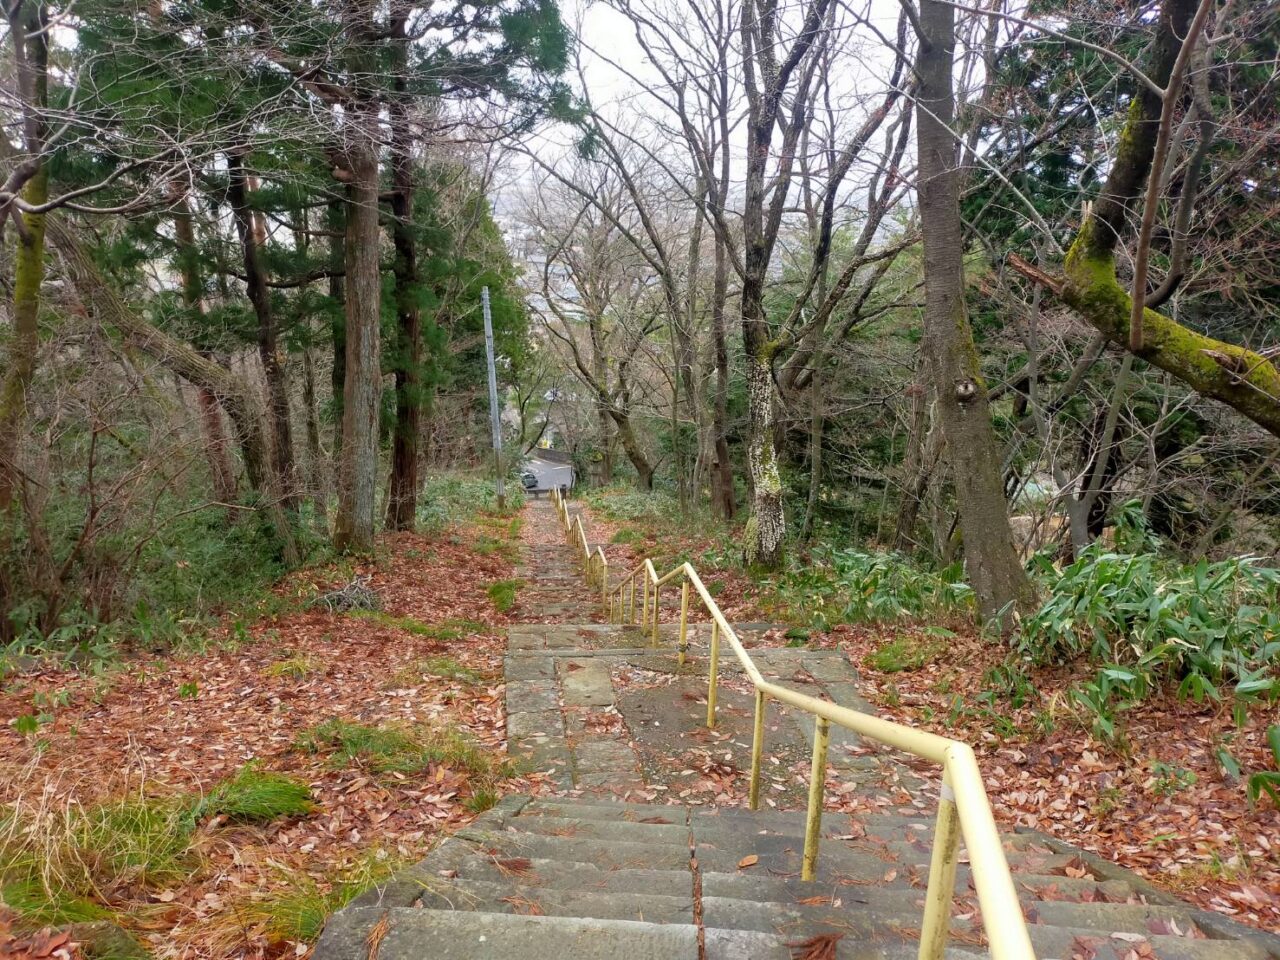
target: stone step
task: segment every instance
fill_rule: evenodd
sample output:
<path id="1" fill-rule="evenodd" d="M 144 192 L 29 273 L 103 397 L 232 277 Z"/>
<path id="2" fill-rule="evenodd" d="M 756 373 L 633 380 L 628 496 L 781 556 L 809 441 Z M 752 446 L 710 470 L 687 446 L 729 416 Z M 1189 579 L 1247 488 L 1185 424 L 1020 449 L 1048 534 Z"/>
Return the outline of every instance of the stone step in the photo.
<path id="1" fill-rule="evenodd" d="M 588 863 L 540 858 L 529 858 L 516 869 L 497 858 L 479 853 L 469 844 L 457 843 L 441 856 L 433 855 L 419 874 L 423 877 L 451 877 L 496 883 L 509 882 L 524 884 L 536 888 L 565 888 L 625 894 L 641 894 L 656 893 L 675 896 L 692 896 L 692 875 L 687 862 L 680 868 L 665 870 L 601 868 Z"/>
<path id="2" fill-rule="evenodd" d="M 534 834 L 559 837 L 590 838 L 608 842 L 623 841 L 651 844 L 669 844 L 679 846 L 687 853 L 690 847 L 688 826 L 677 823 L 645 823 L 645 819 L 608 821 L 589 818 L 543 816 L 521 816 L 508 822 L 507 830 L 523 834 Z M 659 816 L 650 814 L 648 820 Z"/>
<path id="3" fill-rule="evenodd" d="M 635 921 L 452 911 L 431 909 L 364 907 L 340 911 L 329 920 L 313 954 L 316 960 L 367 960 L 370 954 L 369 931 L 386 918 L 387 932 L 378 947 L 378 960 L 493 960 L 507 957 L 522 960 L 673 960 L 698 960 L 697 928 L 691 924 L 659 924 Z"/>
<path id="4" fill-rule="evenodd" d="M 492 851 L 496 856 L 562 860 L 590 864 L 606 869 L 631 869 L 670 870 L 687 869 L 689 858 L 688 845 L 605 840 L 594 838 L 567 837 L 502 831 L 489 831 L 467 828 L 454 835 L 473 843 L 478 849 Z"/>
<path id="5" fill-rule="evenodd" d="M 795 937 L 750 930 L 729 930 L 709 927 L 705 932 L 705 960 L 793 960 L 799 951 L 792 946 L 799 941 Z M 836 946 L 837 960 L 918 960 L 918 943 L 902 940 L 860 940 L 850 937 L 838 942 Z M 950 947 L 943 954 L 944 960 L 973 960 L 974 953 Z"/>
<path id="6" fill-rule="evenodd" d="M 529 882 L 527 875 L 505 882 L 472 880 L 463 878 L 439 879 L 426 883 L 417 903 L 426 908 L 448 910 L 642 921 L 652 923 L 692 923 L 694 918 L 691 875 L 686 874 L 687 890 L 683 896 L 646 892 L 596 890 L 561 886 L 555 887 Z"/>
<path id="7" fill-rule="evenodd" d="M 846 878 L 862 881 L 827 884 L 803 882 L 796 878 L 779 877 L 758 873 L 751 869 L 728 873 L 702 870 L 703 891 L 706 895 L 746 900 L 792 904 L 817 896 L 832 898 L 847 904 L 873 903 L 881 890 L 893 898 L 902 898 L 904 890 L 915 890 L 923 897 L 927 882 L 927 871 L 898 870 L 887 866 L 880 875 L 863 878 Z M 1052 875 L 1036 875 L 1018 874 L 1014 882 L 1023 903 L 1035 903 L 1048 895 L 1050 899 L 1077 900 L 1100 893 L 1111 899 L 1123 901 L 1135 895 L 1134 888 L 1122 880 L 1098 880 Z M 961 867 L 957 872 L 957 891 L 964 896 L 971 890 L 969 868 Z"/>
<path id="8" fill-rule="evenodd" d="M 710 836 L 695 830 L 697 858 L 710 870 L 731 872 L 744 855 L 758 856 L 760 872 L 786 876 L 800 874 L 803 837 L 771 834 L 718 834 Z M 914 867 L 928 868 L 932 848 L 926 843 L 919 846 L 902 842 L 883 843 L 867 841 L 842 842 L 829 840 L 819 845 L 818 866 L 835 877 L 849 875 L 873 877 L 876 863 L 881 874 L 892 868 L 902 870 Z M 1053 874 L 1063 869 L 1074 860 L 1074 855 L 1043 852 L 1038 849 L 1013 849 L 1006 851 L 1007 860 L 1015 874 L 1021 868 L 1039 874 Z"/>

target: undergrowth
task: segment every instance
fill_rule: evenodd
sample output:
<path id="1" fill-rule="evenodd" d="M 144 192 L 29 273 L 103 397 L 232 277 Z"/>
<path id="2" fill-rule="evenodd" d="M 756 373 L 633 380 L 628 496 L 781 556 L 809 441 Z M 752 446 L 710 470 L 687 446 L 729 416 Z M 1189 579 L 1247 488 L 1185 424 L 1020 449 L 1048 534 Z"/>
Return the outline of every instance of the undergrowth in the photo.
<path id="1" fill-rule="evenodd" d="M 307 786 L 249 764 L 202 796 L 178 793 L 154 795 L 139 785 L 109 800 L 88 806 L 60 797 L 57 790 L 32 788 L 0 815 L 0 898 L 29 925 L 57 925 L 117 918 L 117 903 L 183 880 L 200 867 L 200 822 L 221 814 L 234 821 L 259 823 L 311 811 Z"/>
<path id="2" fill-rule="evenodd" d="M 362 725 L 337 718 L 332 718 L 302 733 L 298 741 L 299 748 L 309 753 L 329 753 L 334 764 L 358 763 L 375 773 L 419 773 L 436 764 L 443 764 L 485 781 L 494 779 L 506 773 L 504 765 L 491 754 L 476 745 L 454 729 L 443 728 Z"/>

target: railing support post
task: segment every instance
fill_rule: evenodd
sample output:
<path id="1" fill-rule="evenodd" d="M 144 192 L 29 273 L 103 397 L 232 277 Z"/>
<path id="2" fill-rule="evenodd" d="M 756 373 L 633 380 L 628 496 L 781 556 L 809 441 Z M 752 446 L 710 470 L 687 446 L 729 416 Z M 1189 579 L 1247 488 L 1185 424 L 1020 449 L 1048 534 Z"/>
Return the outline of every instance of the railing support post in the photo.
<path id="1" fill-rule="evenodd" d="M 635 579 L 633 575 L 630 581 L 629 596 L 629 608 L 627 612 L 627 618 L 626 622 L 630 624 L 635 622 L 635 608 L 636 590 Z"/>
<path id="2" fill-rule="evenodd" d="M 812 881 L 815 877 L 819 843 L 821 831 L 821 821 L 825 787 L 825 779 L 830 732 L 830 721 L 821 717 L 816 717 L 811 772 L 811 781 L 809 793 L 801 877 L 802 881 Z"/>
<path id="3" fill-rule="evenodd" d="M 753 733 L 749 795 L 749 809 L 758 810 L 766 706 L 767 699 L 763 691 L 757 690 L 755 696 L 755 712 Z"/>
<path id="4" fill-rule="evenodd" d="M 640 624 L 642 628 L 647 626 L 649 613 L 649 602 L 650 584 L 647 576 L 642 573 L 643 580 L 642 613 Z"/>
<path id="5" fill-rule="evenodd" d="M 659 615 L 659 599 L 660 589 L 659 585 L 655 582 L 652 589 L 652 614 L 651 645 L 656 647 L 658 643 Z"/>
<path id="6" fill-rule="evenodd" d="M 680 627 L 678 649 L 678 667 L 684 667 L 688 645 L 687 636 L 688 611 L 690 588 L 689 583 L 687 579 L 682 582 L 681 599 Z"/>
<path id="7" fill-rule="evenodd" d="M 600 570 L 600 579 L 602 607 L 609 607 L 610 603 L 608 565 L 607 557 L 601 555 L 599 564 Z M 609 619 L 612 620 L 611 614 Z"/>
<path id="8" fill-rule="evenodd" d="M 719 623 L 713 618 L 712 622 L 709 659 L 709 679 L 707 709 L 707 729 L 713 729 L 715 725 L 718 676 L 719 646 Z"/>
<path id="9" fill-rule="evenodd" d="M 960 829 L 958 812 L 948 774 L 944 771 L 936 824 L 922 926 L 919 954 L 919 960 L 942 960 L 949 935 L 950 917 L 957 870 Z"/>

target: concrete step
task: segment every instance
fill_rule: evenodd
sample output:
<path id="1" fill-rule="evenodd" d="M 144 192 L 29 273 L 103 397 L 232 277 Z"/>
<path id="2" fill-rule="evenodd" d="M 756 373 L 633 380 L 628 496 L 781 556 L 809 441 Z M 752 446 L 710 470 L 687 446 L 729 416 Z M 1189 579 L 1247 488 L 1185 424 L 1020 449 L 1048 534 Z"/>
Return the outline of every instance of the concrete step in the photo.
<path id="1" fill-rule="evenodd" d="M 521 816 L 508 822 L 507 829 L 518 833 L 562 837 L 590 838 L 609 842 L 622 841 L 652 844 L 672 844 L 682 847 L 687 852 L 690 846 L 689 828 L 683 824 L 645 822 L 646 818 L 607 821 L 596 818 L 574 818 L 542 815 L 544 816 Z M 649 819 L 661 815 L 648 814 Z"/>
<path id="2" fill-rule="evenodd" d="M 524 857 L 591 864 L 604 869 L 629 869 L 672 870 L 687 869 L 690 855 L 688 845 L 607 840 L 587 837 L 569 837 L 497 830 L 490 831 L 467 828 L 454 835 L 471 843 L 478 849 L 503 858 Z"/>
<path id="3" fill-rule="evenodd" d="M 702 870 L 703 891 L 705 895 L 790 905 L 820 895 L 848 904 L 873 903 L 881 891 L 887 897 L 901 899 L 906 891 L 914 890 L 923 897 L 927 882 L 927 871 L 900 871 L 890 867 L 876 876 L 869 877 L 860 883 L 807 883 L 795 878 L 778 877 L 755 872 L 753 868 L 729 874 Z M 1119 880 L 1101 881 L 1050 875 L 1018 875 L 1014 880 L 1023 903 L 1034 903 L 1044 899 L 1037 891 L 1049 891 L 1052 899 L 1083 901 L 1086 896 L 1100 899 L 1099 894 L 1108 899 L 1123 902 L 1136 894 L 1129 884 Z M 957 893 L 965 896 L 971 890 L 968 868 L 957 871 Z"/>
<path id="4" fill-rule="evenodd" d="M 367 960 L 370 954 L 369 931 L 385 919 L 387 932 L 378 947 L 378 960 L 496 960 L 513 957 L 522 960 L 673 960 L 698 960 L 697 929 L 691 924 L 659 924 L 635 921 L 467 912 L 418 908 L 394 908 L 364 907 L 341 911 L 330 919 L 314 950 L 315 960 Z"/>
<path id="5" fill-rule="evenodd" d="M 688 888 L 683 896 L 666 895 L 653 892 L 615 891 L 546 886 L 530 882 L 526 876 L 518 876 L 509 881 L 484 881 L 458 878 L 437 880 L 427 883 L 416 905 L 431 909 L 639 921 L 662 924 L 694 922 L 691 875 L 686 875 L 684 886 Z"/>

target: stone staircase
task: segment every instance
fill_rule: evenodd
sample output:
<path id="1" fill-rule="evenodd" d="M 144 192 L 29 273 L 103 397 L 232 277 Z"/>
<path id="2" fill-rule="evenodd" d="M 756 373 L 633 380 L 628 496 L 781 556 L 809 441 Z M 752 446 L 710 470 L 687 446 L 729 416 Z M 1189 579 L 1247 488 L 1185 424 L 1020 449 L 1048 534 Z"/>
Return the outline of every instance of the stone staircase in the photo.
<path id="1" fill-rule="evenodd" d="M 824 813 L 817 879 L 799 881 L 804 812 L 628 802 L 657 776 L 646 757 L 679 750 L 702 730 L 693 692 L 706 686 L 695 640 L 690 670 L 653 689 L 631 690 L 619 678 L 619 671 L 670 669 L 670 648 L 654 650 L 637 629 L 602 625 L 553 527 L 554 513 L 535 504 L 529 521 L 548 526 L 546 542 L 530 550 L 522 574 L 530 586 L 516 610 L 526 622 L 511 629 L 507 665 L 509 750 L 560 784 L 556 797 L 511 796 L 441 843 L 426 859 L 333 915 L 315 949 L 314 960 L 794 960 L 905 960 L 916 957 L 934 825 L 930 810 L 899 804 L 875 813 Z M 1280 939 L 1185 904 L 1110 863 L 1036 832 L 1006 834 L 1006 851 L 1038 957 L 1075 960 L 1280 960 Z M 759 650 L 752 658 L 775 675 L 847 704 L 856 697 L 855 678 L 843 657 L 803 650 Z M 960 866 L 947 957 L 979 957 L 987 952 L 968 866 Z M 836 777 L 872 792 L 879 770 L 850 737 L 844 758 L 834 741 L 831 760 Z M 805 724 L 782 714 L 768 735 L 770 753 L 805 755 Z M 735 734 L 732 691 L 726 689 L 718 750 L 741 751 L 748 739 Z M 593 734 L 583 717 L 601 709 L 620 714 L 628 734 Z"/>

